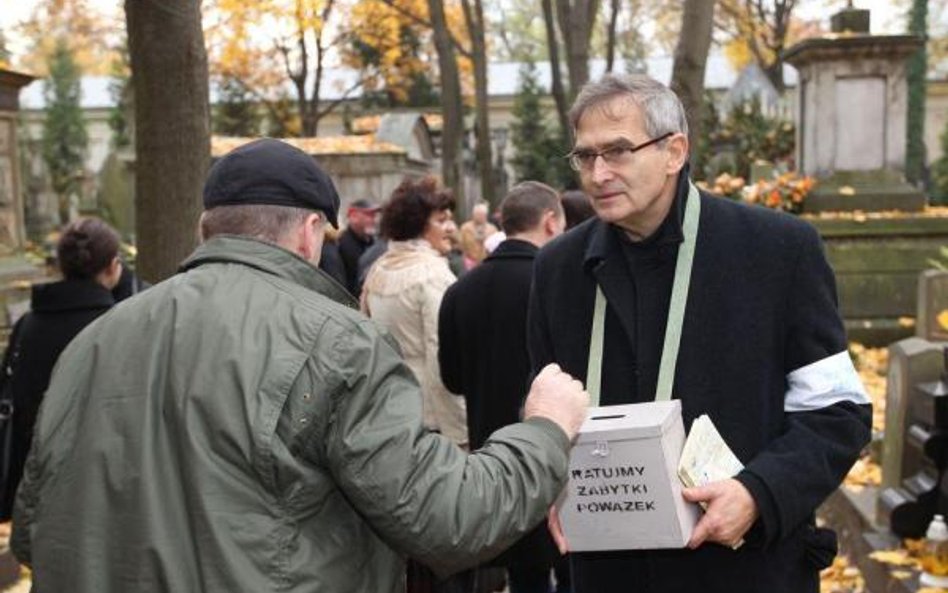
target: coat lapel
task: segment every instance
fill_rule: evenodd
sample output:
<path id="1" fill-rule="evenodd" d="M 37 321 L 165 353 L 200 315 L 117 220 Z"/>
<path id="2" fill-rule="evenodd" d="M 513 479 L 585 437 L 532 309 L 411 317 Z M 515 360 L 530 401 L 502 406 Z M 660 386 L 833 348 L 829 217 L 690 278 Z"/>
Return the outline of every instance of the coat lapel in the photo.
<path id="1" fill-rule="evenodd" d="M 635 290 L 617 238 L 606 223 L 598 221 L 592 231 L 585 258 L 585 265 L 590 266 L 596 282 L 602 289 L 608 303 L 607 314 L 607 326 L 610 315 L 618 317 L 631 345 L 636 345 L 635 321 L 631 304 L 635 302 Z"/>

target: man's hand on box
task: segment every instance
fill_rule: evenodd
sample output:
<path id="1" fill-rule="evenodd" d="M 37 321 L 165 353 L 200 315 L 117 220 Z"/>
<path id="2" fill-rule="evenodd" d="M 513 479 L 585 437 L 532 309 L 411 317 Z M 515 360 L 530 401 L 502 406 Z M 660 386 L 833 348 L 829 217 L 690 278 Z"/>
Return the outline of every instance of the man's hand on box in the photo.
<path id="1" fill-rule="evenodd" d="M 688 502 L 704 503 L 705 512 L 693 531 L 688 547 L 694 549 L 706 542 L 714 542 L 736 549 L 743 541 L 743 537 L 759 515 L 756 503 L 746 488 L 735 479 L 728 479 L 699 487 L 682 489 L 683 496 Z"/>
<path id="2" fill-rule="evenodd" d="M 548 530 L 561 555 L 567 554 L 569 550 L 568 543 L 559 520 L 558 514 L 555 506 L 551 506 L 548 513 L 547 522 Z"/>
<path id="3" fill-rule="evenodd" d="M 570 440 L 574 439 L 585 419 L 590 397 L 580 382 L 561 370 L 557 364 L 550 364 L 543 368 L 534 380 L 524 406 L 524 419 L 535 417 L 544 417 L 552 421 L 562 428 Z"/>

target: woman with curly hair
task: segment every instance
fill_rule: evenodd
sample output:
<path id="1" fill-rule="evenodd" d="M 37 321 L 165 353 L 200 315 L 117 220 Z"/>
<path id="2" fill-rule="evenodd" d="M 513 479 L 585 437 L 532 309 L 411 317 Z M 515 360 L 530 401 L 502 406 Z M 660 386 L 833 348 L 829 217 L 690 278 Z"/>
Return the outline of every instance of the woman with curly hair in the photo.
<path id="1" fill-rule="evenodd" d="M 15 493 L 32 440 L 33 427 L 43 395 L 48 386 L 52 370 L 59 356 L 73 338 L 84 328 L 115 304 L 111 290 L 117 285 L 123 269 L 118 256 L 120 239 L 116 231 L 98 218 L 85 218 L 72 223 L 64 229 L 56 247 L 57 265 L 63 277 L 60 281 L 33 285 L 31 297 L 31 310 L 18 320 L 13 329 L 3 363 L 2 397 L 12 396 L 12 431 L 9 443 L 3 443 L 4 455 L 10 455 L 5 464 L 0 503 L 0 521 L 10 520 Z"/>
<path id="2" fill-rule="evenodd" d="M 440 432 L 460 445 L 467 445 L 466 417 L 463 398 L 451 394 L 441 382 L 438 359 L 438 317 L 441 301 L 445 291 L 457 279 L 450 270 L 445 256 L 451 249 L 450 234 L 454 226 L 452 215 L 454 200 L 448 191 L 439 189 L 435 179 L 429 177 L 418 180 L 405 180 L 395 190 L 383 209 L 380 232 L 388 241 L 388 250 L 373 265 L 366 278 L 361 299 L 363 311 L 388 329 L 399 343 L 403 355 L 422 387 L 424 422 L 427 427 Z"/>

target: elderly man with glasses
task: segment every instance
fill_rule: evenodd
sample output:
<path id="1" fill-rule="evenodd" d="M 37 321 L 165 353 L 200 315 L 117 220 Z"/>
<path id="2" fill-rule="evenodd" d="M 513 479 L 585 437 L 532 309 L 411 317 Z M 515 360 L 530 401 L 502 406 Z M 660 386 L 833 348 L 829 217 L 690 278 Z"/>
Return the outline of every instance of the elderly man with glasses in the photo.
<path id="1" fill-rule="evenodd" d="M 598 405 L 649 402 L 662 393 L 681 400 L 685 426 L 707 413 L 745 468 L 731 479 L 683 491 L 686 499 L 707 507 L 686 549 L 589 552 L 571 554 L 575 593 L 681 593 L 697 591 L 739 593 L 816 593 L 819 569 L 829 564 L 837 548 L 834 533 L 815 527 L 814 510 L 837 487 L 869 439 L 870 405 L 848 354 L 846 336 L 837 308 L 834 278 L 814 227 L 789 215 L 713 197 L 696 189 L 689 179 L 687 122 L 679 99 L 667 87 L 644 76 L 610 75 L 582 89 L 569 115 L 576 140 L 568 162 L 577 170 L 596 215 L 544 248 L 537 258 L 529 316 L 529 343 L 534 370 L 555 361 L 575 377 L 582 377 Z"/>

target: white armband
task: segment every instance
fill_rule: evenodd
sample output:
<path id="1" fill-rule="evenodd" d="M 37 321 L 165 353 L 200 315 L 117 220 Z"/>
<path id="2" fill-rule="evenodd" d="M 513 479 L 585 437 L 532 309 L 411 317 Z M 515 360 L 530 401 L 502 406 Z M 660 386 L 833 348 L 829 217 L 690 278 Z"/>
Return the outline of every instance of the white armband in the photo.
<path id="1" fill-rule="evenodd" d="M 869 398 L 847 351 L 843 351 L 795 370 L 787 375 L 788 390 L 785 396 L 784 411 L 789 412 L 803 412 L 821 409 L 842 402 L 852 402 L 856 404 L 870 404 Z"/>

